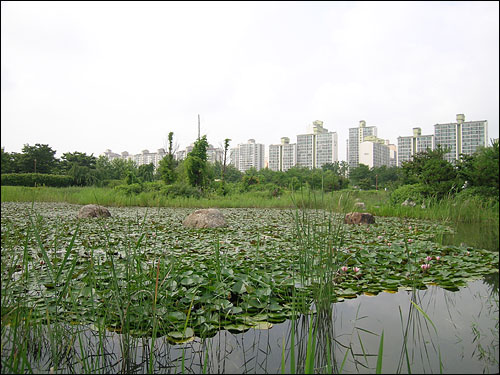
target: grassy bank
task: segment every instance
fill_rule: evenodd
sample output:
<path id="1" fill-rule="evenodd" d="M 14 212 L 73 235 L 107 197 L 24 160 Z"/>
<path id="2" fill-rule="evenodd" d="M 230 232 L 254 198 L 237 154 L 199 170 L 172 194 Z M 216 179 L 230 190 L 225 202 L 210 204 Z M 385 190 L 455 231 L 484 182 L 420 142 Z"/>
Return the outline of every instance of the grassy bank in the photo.
<path id="1" fill-rule="evenodd" d="M 487 222 L 499 225 L 499 204 L 491 201 L 477 197 L 464 200 L 449 198 L 438 201 L 430 199 L 426 203 L 426 209 L 420 206 L 410 207 L 392 205 L 389 200 L 391 193 L 384 191 L 363 191 L 343 190 L 330 193 L 323 193 L 309 191 L 287 192 L 278 197 L 273 197 L 267 192 L 257 191 L 225 196 L 214 195 L 202 198 L 170 198 L 157 192 L 145 192 L 135 195 L 127 195 L 110 188 L 82 187 L 54 188 L 50 187 L 25 187 L 1 186 L 1 201 L 28 202 L 34 201 L 45 202 L 64 202 L 74 204 L 98 204 L 111 207 L 128 207 L 132 206 L 147 207 L 174 207 L 197 208 L 217 207 L 222 208 L 292 208 L 297 206 L 308 208 L 324 208 L 337 212 L 341 212 L 355 210 L 369 212 L 377 216 L 396 217 L 403 217 L 436 220 L 450 222 Z M 355 207 L 355 202 L 362 202 L 366 205 L 364 209 Z"/>

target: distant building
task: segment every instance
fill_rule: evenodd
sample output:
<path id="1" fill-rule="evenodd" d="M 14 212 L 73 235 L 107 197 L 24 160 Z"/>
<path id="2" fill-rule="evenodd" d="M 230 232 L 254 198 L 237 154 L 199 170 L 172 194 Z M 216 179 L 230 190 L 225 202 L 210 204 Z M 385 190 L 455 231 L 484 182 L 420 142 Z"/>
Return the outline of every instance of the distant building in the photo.
<path id="1" fill-rule="evenodd" d="M 268 168 L 274 171 L 286 171 L 296 165 L 297 148 L 295 144 L 289 144 L 290 141 L 288 137 L 281 137 L 281 144 L 271 145 L 269 147 L 269 153 Z"/>
<path id="2" fill-rule="evenodd" d="M 223 150 L 220 148 L 216 148 L 212 145 L 210 143 L 207 149 L 207 161 L 213 164 L 217 161 L 222 163 L 223 155 Z M 184 160 L 193 149 L 194 147 L 194 143 L 188 146 L 187 146 L 185 150 L 180 150 L 176 152 L 175 156 L 176 160 L 181 161 L 179 160 Z"/>
<path id="3" fill-rule="evenodd" d="M 366 165 L 370 168 L 385 166 L 390 167 L 390 155 L 389 142 L 374 136 L 364 136 L 364 141 L 359 143 L 359 150 L 358 167 L 360 163 Z"/>
<path id="4" fill-rule="evenodd" d="M 397 156 L 398 154 L 397 150 L 397 146 L 389 143 L 389 139 L 385 142 L 389 149 L 389 167 L 397 167 Z"/>
<path id="5" fill-rule="evenodd" d="M 120 154 L 114 153 L 108 148 L 102 155 L 107 157 L 111 161 L 115 159 L 130 160 L 134 161 L 136 164 L 138 166 L 152 163 L 156 169 L 158 167 L 160 160 L 167 154 L 163 148 L 159 148 L 156 153 L 150 153 L 148 149 L 144 150 L 139 154 L 131 155 L 126 151 L 124 151 Z"/>
<path id="6" fill-rule="evenodd" d="M 460 154 L 465 154 L 470 155 L 474 153 L 478 147 L 488 147 L 488 136 L 487 132 L 488 124 L 487 120 L 465 122 L 465 116 L 462 114 L 456 114 L 456 123 L 435 124 L 435 142 L 436 148 L 439 144 L 443 148 L 449 148 L 451 152 L 445 153 L 444 158 L 452 163 L 459 159 Z"/>
<path id="7" fill-rule="evenodd" d="M 238 144 L 237 147 L 230 149 L 230 155 L 231 163 L 234 167 L 243 172 L 252 168 L 259 170 L 264 168 L 264 159 L 265 153 L 264 144 L 256 143 L 254 139 L 249 139 L 246 144 Z"/>
<path id="8" fill-rule="evenodd" d="M 377 128 L 374 126 L 367 127 L 365 121 L 361 120 L 359 124 L 359 127 L 349 128 L 349 137 L 347 143 L 347 161 L 350 169 L 358 167 L 360 162 L 359 161 L 360 154 L 359 153 L 359 147 L 360 143 L 364 142 L 366 137 L 371 136 L 377 137 Z"/>
<path id="9" fill-rule="evenodd" d="M 310 129 L 310 133 L 306 134 L 297 135 L 296 153 L 297 151 L 296 165 L 306 167 L 311 169 L 318 168 L 327 163 L 333 163 L 338 161 L 338 151 L 337 132 L 330 132 L 325 128 L 323 126 L 323 121 L 315 120 Z"/>
<path id="10" fill-rule="evenodd" d="M 410 161 L 415 154 L 418 153 L 424 152 L 428 150 L 433 150 L 435 146 L 434 142 L 435 138 L 434 135 L 421 135 L 421 128 L 415 127 L 413 130 L 413 136 L 401 136 L 397 138 L 398 146 L 398 157 L 397 166 L 401 167 L 403 162 Z"/>
<path id="11" fill-rule="evenodd" d="M 114 159 L 121 159 L 121 155 L 116 153 L 114 153 L 109 149 L 108 149 L 101 155 L 107 157 L 111 162 Z"/>

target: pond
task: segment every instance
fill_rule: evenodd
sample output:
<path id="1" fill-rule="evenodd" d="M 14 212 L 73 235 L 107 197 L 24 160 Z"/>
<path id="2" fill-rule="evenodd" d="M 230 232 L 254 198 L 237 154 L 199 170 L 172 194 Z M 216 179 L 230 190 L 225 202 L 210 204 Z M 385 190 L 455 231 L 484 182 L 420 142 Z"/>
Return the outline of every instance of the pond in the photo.
<path id="1" fill-rule="evenodd" d="M 181 221 L 191 209 L 112 209 L 113 219 L 109 221 L 74 220 L 79 206 L 36 203 L 34 213 L 27 204 L 2 203 L 2 369 L 15 368 L 11 349 L 17 345 L 10 327 L 22 327 L 12 322 L 12 312 L 7 308 L 23 294 L 25 306 L 33 310 L 30 329 L 24 333 L 32 345 L 20 351 L 35 372 L 53 372 L 158 373 L 270 373 L 291 372 L 292 355 L 296 373 L 304 373 L 311 320 L 315 331 L 315 372 L 374 373 L 380 357 L 383 373 L 408 372 L 485 373 L 498 372 L 498 258 L 483 252 L 471 242 L 450 243 L 450 228 L 424 221 L 377 218 L 377 224 L 371 228 L 343 226 L 329 216 L 320 215 L 319 220 L 283 210 L 236 209 L 223 211 L 231 229 L 218 231 L 189 231 L 182 228 Z M 300 314 L 300 307 L 294 308 L 292 297 L 303 296 L 302 302 L 315 305 L 310 285 L 317 282 L 318 270 L 332 259 L 306 253 L 309 257 L 287 250 L 303 246 L 317 250 L 324 246 L 337 249 L 334 277 L 324 276 L 325 280 L 338 286 L 329 309 L 310 315 Z M 116 333 L 125 328 L 117 301 L 127 298 L 125 291 L 133 284 L 127 312 L 134 319 L 127 334 Z M 170 296 L 163 300 L 158 291 L 156 311 L 145 308 L 151 301 L 150 297 L 133 298 L 140 294 L 152 294 L 156 287 Z M 153 343 L 149 332 L 152 318 L 159 312 L 169 317 L 158 323 L 158 333 Z M 427 253 L 433 268 L 427 271 L 420 268 Z M 408 279 L 408 269 L 412 266 L 418 277 Z M 463 272 L 448 270 L 471 269 L 474 263 L 479 271 Z M 392 262 L 370 256 L 374 251 Z M 188 320 L 193 334 L 185 335 Z M 203 283 L 212 286 L 199 293 Z M 114 278 L 109 275 L 115 270 L 122 271 Z M 53 263 L 53 277 L 46 265 Z M 333 226 L 317 226 L 326 220 Z M 379 265 L 383 270 L 366 270 Z M 290 320 L 290 312 L 296 313 L 294 321 Z M 181 294 L 172 303 L 175 291 Z M 214 308 L 203 305 L 204 298 Z M 4 289 L 6 280 L 12 288 Z M 343 273 L 340 266 L 350 268 Z M 74 251 L 85 261 L 80 262 Z M 66 252 L 73 240 L 73 248 Z"/>

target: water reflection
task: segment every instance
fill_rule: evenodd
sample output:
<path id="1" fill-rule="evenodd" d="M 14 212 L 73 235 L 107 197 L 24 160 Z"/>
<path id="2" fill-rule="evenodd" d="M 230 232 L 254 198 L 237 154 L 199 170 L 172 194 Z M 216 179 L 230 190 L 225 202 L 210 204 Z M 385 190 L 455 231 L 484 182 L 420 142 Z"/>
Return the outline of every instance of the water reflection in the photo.
<path id="1" fill-rule="evenodd" d="M 310 323 L 317 327 L 315 345 L 315 371 L 319 373 L 375 373 L 381 332 L 384 331 L 382 373 L 439 373 L 441 366 L 444 373 L 498 373 L 499 353 L 499 322 L 498 273 L 483 280 L 473 281 L 455 293 L 431 285 L 427 290 L 401 291 L 394 294 L 382 293 L 376 296 L 364 296 L 334 304 L 332 309 L 309 316 L 299 316 L 295 322 L 293 356 L 291 339 L 292 325 L 290 320 L 273 326 L 270 330 L 251 330 L 237 335 L 223 330 L 211 339 L 200 339 L 181 345 L 172 345 L 164 338 L 156 339 L 153 349 L 149 338 L 136 338 L 107 331 L 100 331 L 80 326 L 43 326 L 36 332 L 30 332 L 28 358 L 34 372 L 49 372 L 52 367 L 53 373 L 280 373 L 283 365 L 286 373 L 291 373 L 291 362 L 294 355 L 296 373 L 304 373 Z M 2 363 L 11 350 L 7 342 L 2 342 Z M 415 305 L 425 312 L 426 317 Z"/>
<path id="2" fill-rule="evenodd" d="M 459 223 L 455 225 L 453 234 L 449 233 L 440 234 L 436 237 L 436 241 L 444 245 L 453 245 L 457 246 L 464 243 L 467 246 L 495 251 L 499 251 L 499 229 L 498 224 L 480 223 Z"/>

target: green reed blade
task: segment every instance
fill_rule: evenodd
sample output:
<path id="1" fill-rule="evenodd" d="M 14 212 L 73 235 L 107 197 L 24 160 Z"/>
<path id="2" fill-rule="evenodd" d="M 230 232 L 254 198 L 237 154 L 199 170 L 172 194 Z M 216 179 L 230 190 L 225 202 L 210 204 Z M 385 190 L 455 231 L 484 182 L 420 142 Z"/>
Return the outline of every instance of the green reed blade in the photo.
<path id="1" fill-rule="evenodd" d="M 381 374 L 382 368 L 383 350 L 384 332 L 384 330 L 383 329 L 381 336 L 379 347 L 377 362 L 376 368 L 376 372 L 377 374 Z"/>
<path id="2" fill-rule="evenodd" d="M 73 247 L 79 228 L 79 223 L 78 221 L 75 231 L 69 244 L 66 250 L 66 251 L 65 255 L 58 272 L 55 278 L 54 282 L 56 285 L 58 281 L 64 267 Z"/>

